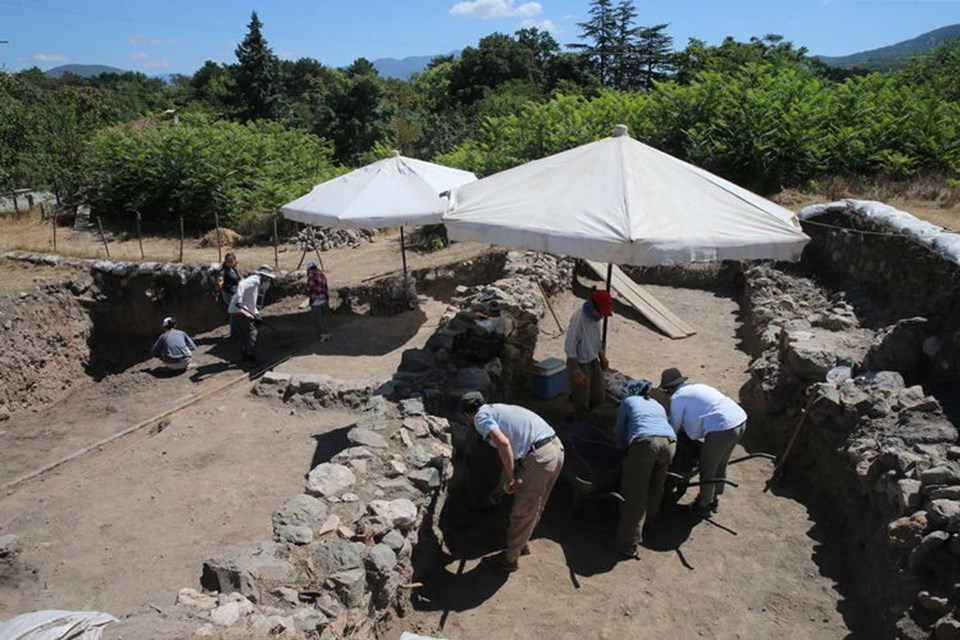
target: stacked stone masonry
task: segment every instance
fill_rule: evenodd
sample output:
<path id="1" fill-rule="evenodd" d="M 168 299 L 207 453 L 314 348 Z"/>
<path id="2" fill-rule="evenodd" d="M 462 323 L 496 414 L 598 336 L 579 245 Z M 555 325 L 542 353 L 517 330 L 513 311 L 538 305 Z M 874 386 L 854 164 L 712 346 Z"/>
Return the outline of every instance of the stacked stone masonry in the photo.
<path id="1" fill-rule="evenodd" d="M 862 240 L 854 231 L 806 229 L 814 237 L 801 269 L 754 267 L 744 270 L 746 318 L 755 356 L 751 365 L 751 379 L 740 393 L 754 427 L 746 446 L 782 447 L 795 431 L 801 434 L 781 471 L 789 480 L 800 484 L 814 506 L 815 516 L 828 522 L 831 542 L 848 561 L 846 578 L 876 627 L 870 631 L 880 637 L 960 639 L 960 451 L 957 428 L 938 398 L 925 389 L 937 389 L 960 365 L 944 346 L 956 340 L 958 288 L 941 284 L 955 281 L 957 265 L 886 229 L 881 242 Z M 831 218 L 831 225 L 879 231 L 847 210 Z M 800 273 L 814 273 L 821 282 L 830 274 L 834 291 Z M 827 379 L 828 372 L 841 373 L 849 366 L 851 375 Z M 935 305 L 921 304 L 928 292 Z M 887 297 L 904 296 L 897 305 Z"/>

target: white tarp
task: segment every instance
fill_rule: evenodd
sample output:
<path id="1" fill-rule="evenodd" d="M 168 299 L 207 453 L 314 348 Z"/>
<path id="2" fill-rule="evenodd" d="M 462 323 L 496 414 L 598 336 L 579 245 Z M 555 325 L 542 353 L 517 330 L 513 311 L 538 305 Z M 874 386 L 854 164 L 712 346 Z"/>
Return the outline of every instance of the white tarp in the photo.
<path id="1" fill-rule="evenodd" d="M 895 232 L 911 238 L 915 241 L 956 264 L 960 264 L 960 235 L 928 222 L 920 220 L 910 214 L 880 202 L 851 199 L 847 199 L 827 204 L 813 205 L 800 210 L 799 217 L 803 220 L 809 220 L 823 214 L 850 211 L 889 228 Z"/>
<path id="2" fill-rule="evenodd" d="M 696 261 L 765 259 L 797 260 L 809 238 L 802 231 L 795 213 L 710 173 L 630 138 L 624 126 L 619 124 L 613 136 L 510 169 L 453 190 L 450 211 L 442 218 L 452 239 L 518 247 L 617 264 L 648 266 Z"/>
<path id="3" fill-rule="evenodd" d="M 5 640 L 100 640 L 104 625 L 118 621 L 108 613 L 86 611 L 42 610 L 19 615 L 0 624 L 0 639 Z"/>
<path id="4" fill-rule="evenodd" d="M 339 228 L 377 228 L 438 223 L 448 204 L 442 193 L 477 179 L 473 173 L 401 156 L 395 151 L 390 157 L 345 174 L 316 186 L 307 194 L 281 207 L 284 218 L 315 226 Z"/>

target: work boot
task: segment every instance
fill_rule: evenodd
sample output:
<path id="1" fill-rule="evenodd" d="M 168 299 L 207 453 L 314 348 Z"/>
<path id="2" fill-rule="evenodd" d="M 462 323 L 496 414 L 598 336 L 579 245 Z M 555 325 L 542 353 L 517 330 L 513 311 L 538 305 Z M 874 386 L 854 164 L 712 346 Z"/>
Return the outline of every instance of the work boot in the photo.
<path id="1" fill-rule="evenodd" d="M 619 548 L 619 554 L 622 559 L 627 560 L 631 559 L 638 560 L 640 559 L 639 551 L 636 545 L 627 545 Z"/>
<path id="2" fill-rule="evenodd" d="M 518 570 L 518 562 L 516 561 L 511 562 L 507 560 L 505 553 L 502 552 L 490 558 L 490 562 L 497 568 L 510 573 L 514 572 Z"/>
<path id="3" fill-rule="evenodd" d="M 712 515 L 711 506 L 710 504 L 702 505 L 698 503 L 692 503 L 690 506 L 691 512 L 698 518 L 703 519 L 707 519 Z"/>

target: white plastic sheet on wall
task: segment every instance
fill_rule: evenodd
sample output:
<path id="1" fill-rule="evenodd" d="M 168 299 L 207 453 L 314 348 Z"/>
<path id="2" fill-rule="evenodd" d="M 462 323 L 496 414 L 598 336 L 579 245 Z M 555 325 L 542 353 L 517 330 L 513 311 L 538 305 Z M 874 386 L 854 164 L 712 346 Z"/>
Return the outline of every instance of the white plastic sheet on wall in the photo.
<path id="1" fill-rule="evenodd" d="M 111 614 L 99 612 L 79 612 L 59 610 L 42 610 L 19 615 L 4 622 L 0 622 L 0 640 L 100 640 L 104 625 L 118 621 Z"/>

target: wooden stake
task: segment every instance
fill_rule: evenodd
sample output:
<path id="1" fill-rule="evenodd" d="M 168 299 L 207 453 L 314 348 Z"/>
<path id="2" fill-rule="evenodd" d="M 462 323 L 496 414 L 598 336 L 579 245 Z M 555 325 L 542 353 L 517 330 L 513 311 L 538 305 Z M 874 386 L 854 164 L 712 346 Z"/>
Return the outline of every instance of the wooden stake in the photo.
<path id="1" fill-rule="evenodd" d="M 53 249 L 56 253 L 57 249 L 57 229 L 58 223 L 59 209 L 56 209 L 52 221 L 53 225 L 52 229 L 53 237 Z M 43 211 L 43 203 L 41 203 L 41 208 Z"/>
<path id="2" fill-rule="evenodd" d="M 109 250 L 106 239 L 104 233 L 102 224 L 102 220 L 98 215 L 97 220 L 99 229 L 104 247 L 105 248 L 106 256 L 109 260 L 110 257 Z"/>
<path id="3" fill-rule="evenodd" d="M 184 239 L 184 223 L 183 218 L 181 215 L 179 219 L 180 229 L 180 237 L 179 258 L 178 262 L 183 263 Z"/>
<path id="4" fill-rule="evenodd" d="M 136 212 L 136 223 L 137 235 L 142 261 L 145 257 L 142 241 L 141 228 L 141 216 L 140 212 Z"/>
<path id="5" fill-rule="evenodd" d="M 216 232 L 218 255 L 218 262 L 222 264 L 223 260 L 220 233 L 219 216 L 215 211 L 215 218 Z"/>
<path id="6" fill-rule="evenodd" d="M 309 227 L 310 242 L 312 245 L 317 256 L 319 265 L 321 270 L 326 271 L 320 253 L 319 249 L 316 242 L 313 225 Z"/>
<path id="7" fill-rule="evenodd" d="M 278 260 L 278 230 L 276 218 L 273 219 L 274 241 L 275 267 L 275 269 L 279 269 Z"/>

